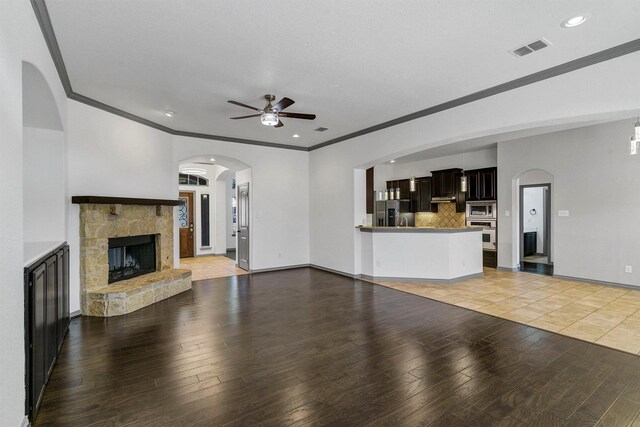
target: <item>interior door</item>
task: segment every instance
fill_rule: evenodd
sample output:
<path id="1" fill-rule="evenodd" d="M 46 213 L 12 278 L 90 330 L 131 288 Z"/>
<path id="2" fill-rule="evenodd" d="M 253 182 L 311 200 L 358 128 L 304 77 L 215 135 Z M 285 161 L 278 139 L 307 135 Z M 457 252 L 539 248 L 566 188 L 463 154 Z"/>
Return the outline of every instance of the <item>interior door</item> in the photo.
<path id="1" fill-rule="evenodd" d="M 178 207 L 178 213 L 180 249 L 180 258 L 190 257 L 194 257 L 194 234 L 193 193 L 189 192 L 180 192 L 179 195 L 180 200 L 184 201 L 184 204 Z"/>
<path id="2" fill-rule="evenodd" d="M 249 234 L 249 184 L 247 183 L 238 186 L 238 232 L 237 230 L 238 242 L 237 257 L 238 267 L 243 269 L 249 271 L 249 249 L 250 245 Z"/>

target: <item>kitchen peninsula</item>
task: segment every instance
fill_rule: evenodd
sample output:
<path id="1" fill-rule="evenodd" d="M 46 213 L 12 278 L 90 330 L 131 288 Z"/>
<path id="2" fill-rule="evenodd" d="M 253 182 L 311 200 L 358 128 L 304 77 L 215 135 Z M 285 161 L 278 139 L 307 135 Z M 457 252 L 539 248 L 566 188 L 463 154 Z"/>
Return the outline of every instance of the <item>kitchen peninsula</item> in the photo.
<path id="1" fill-rule="evenodd" d="M 478 227 L 441 228 L 433 227 L 372 227 L 360 226 L 361 250 L 361 269 L 363 277 L 371 279 L 388 280 L 453 282 L 462 279 L 482 275 L 483 269 L 482 238 L 482 229 Z"/>

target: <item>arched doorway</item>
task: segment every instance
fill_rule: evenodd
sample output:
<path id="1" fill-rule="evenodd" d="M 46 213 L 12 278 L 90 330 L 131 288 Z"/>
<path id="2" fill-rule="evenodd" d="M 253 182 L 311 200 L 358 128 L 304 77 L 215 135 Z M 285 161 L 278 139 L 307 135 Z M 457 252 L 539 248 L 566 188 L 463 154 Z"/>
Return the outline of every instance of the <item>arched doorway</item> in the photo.
<path id="1" fill-rule="evenodd" d="M 186 202 L 178 210 L 176 224 L 181 266 L 193 270 L 193 280 L 209 279 L 249 273 L 250 269 L 250 256 L 244 257 L 249 262 L 242 262 L 236 257 L 238 216 L 237 193 L 239 185 L 248 185 L 251 180 L 251 171 L 250 166 L 236 159 L 214 154 L 207 154 L 184 159 L 178 163 L 179 198 Z M 249 233 L 245 236 L 250 239 Z"/>

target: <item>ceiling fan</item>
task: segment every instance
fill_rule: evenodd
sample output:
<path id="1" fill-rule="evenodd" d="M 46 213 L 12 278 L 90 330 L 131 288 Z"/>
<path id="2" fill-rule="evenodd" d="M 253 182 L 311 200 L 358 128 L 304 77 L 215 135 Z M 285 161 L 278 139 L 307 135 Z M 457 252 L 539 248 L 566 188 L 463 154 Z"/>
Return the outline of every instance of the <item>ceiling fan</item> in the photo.
<path id="1" fill-rule="evenodd" d="M 260 112 L 258 114 L 236 117 L 232 117 L 233 120 L 255 117 L 260 117 L 262 125 L 271 126 L 277 128 L 285 126 L 280 119 L 282 117 L 309 120 L 314 120 L 317 116 L 314 114 L 296 113 L 281 111 L 295 103 L 292 99 L 285 97 L 283 98 L 274 105 L 270 104 L 276 99 L 274 95 L 268 94 L 264 96 L 267 102 L 265 107 L 261 109 L 232 100 L 226 101 L 230 103 Z"/>

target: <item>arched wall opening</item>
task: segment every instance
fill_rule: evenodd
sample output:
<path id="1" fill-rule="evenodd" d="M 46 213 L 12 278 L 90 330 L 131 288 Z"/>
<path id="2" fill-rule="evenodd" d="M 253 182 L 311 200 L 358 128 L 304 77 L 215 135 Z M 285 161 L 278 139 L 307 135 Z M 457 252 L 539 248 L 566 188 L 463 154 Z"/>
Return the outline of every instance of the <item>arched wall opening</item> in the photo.
<path id="1" fill-rule="evenodd" d="M 178 162 L 177 169 L 178 174 L 187 175 L 191 172 L 206 180 L 206 185 L 197 185 L 180 183 L 178 189 L 181 194 L 188 192 L 193 194 L 194 204 L 193 208 L 194 228 L 194 256 L 219 255 L 225 255 L 230 250 L 235 250 L 237 245 L 234 224 L 233 202 L 236 198 L 237 185 L 251 182 L 252 171 L 250 166 L 242 161 L 231 157 L 214 154 L 204 154 L 186 158 Z M 180 231 L 181 225 L 176 215 L 175 233 L 176 251 L 175 258 L 177 262 L 180 258 Z M 249 228 L 249 240 L 253 237 Z"/>
<path id="2" fill-rule="evenodd" d="M 63 242 L 67 237 L 66 216 L 67 207 L 66 200 L 67 192 L 65 132 L 58 106 L 49 85 L 41 72 L 32 63 L 22 62 L 23 126 L 23 233 L 25 242 L 57 241 Z"/>

